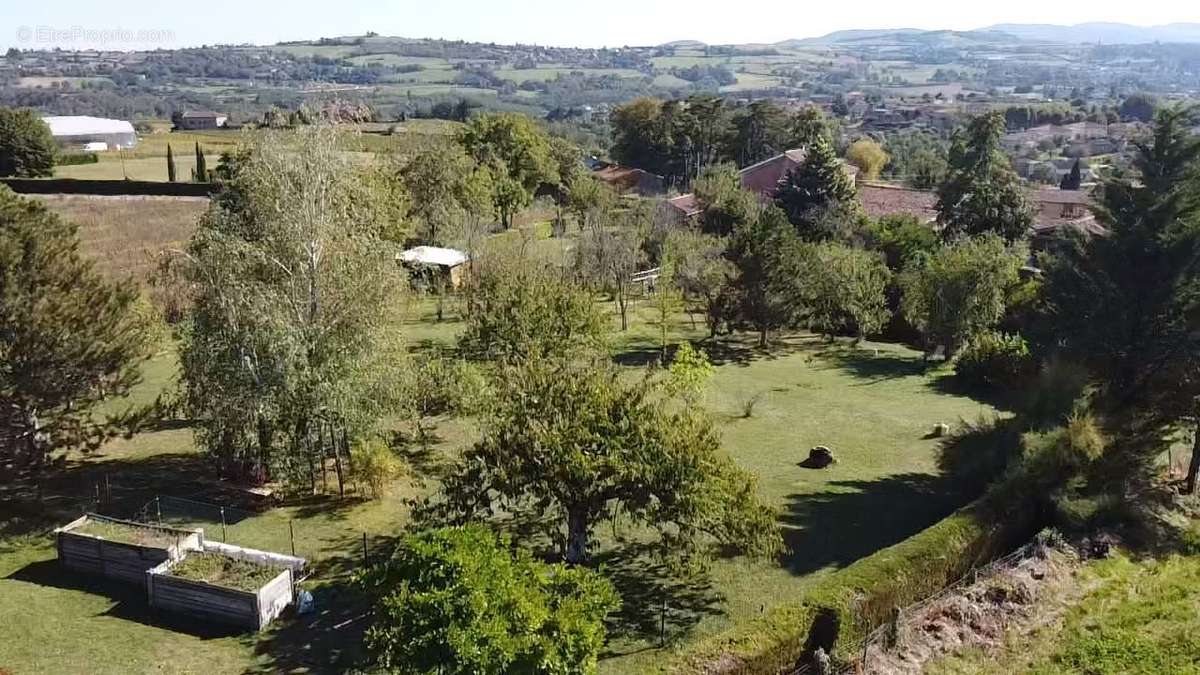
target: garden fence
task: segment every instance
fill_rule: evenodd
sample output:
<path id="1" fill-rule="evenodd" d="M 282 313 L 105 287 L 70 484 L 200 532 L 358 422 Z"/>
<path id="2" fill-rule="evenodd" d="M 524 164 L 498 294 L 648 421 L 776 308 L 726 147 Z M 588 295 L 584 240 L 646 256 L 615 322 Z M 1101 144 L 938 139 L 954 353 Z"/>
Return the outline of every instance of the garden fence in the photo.
<path id="1" fill-rule="evenodd" d="M 297 556 L 307 559 L 311 569 L 320 561 L 341 558 L 340 569 L 351 570 L 364 566 L 374 561 L 377 552 L 371 550 L 369 538 L 365 532 L 347 536 L 344 542 L 331 544 L 311 535 L 303 521 L 293 520 L 288 512 L 276 510 L 254 511 L 173 496 L 160 495 L 145 503 L 131 518 L 140 522 L 155 523 L 184 528 L 203 528 L 206 539 L 245 547 Z"/>

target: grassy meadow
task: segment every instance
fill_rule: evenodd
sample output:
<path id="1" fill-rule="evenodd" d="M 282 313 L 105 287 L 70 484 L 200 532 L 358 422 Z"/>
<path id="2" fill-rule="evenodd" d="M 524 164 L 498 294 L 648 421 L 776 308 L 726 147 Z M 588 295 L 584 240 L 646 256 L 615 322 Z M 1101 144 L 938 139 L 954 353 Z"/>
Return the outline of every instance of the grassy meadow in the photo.
<path id="1" fill-rule="evenodd" d="M 158 672 L 161 663 L 171 672 L 231 673 L 309 668 L 317 672 L 339 672 L 355 659 L 363 609 L 346 585 L 347 574 L 361 563 L 363 534 L 371 551 L 381 551 L 408 519 L 406 499 L 436 489 L 436 467 L 477 436 L 469 420 L 441 420 L 432 457 L 413 457 L 409 472 L 379 501 L 328 496 L 297 498 L 272 508 L 250 508 L 243 493 L 214 481 L 188 430 L 175 425 L 112 442 L 96 455 L 74 457 L 43 486 L 49 515 L 39 517 L 28 507 L 0 518 L 0 624 L 18 627 L 14 638 L 0 642 L 0 662 L 14 672 L 76 672 L 86 661 L 88 673 Z M 829 343 L 807 334 L 783 336 L 769 351 L 758 350 L 751 336 L 700 342 L 718 366 L 703 403 L 721 430 L 725 446 L 738 463 L 758 475 L 760 495 L 777 508 L 789 551 L 775 561 L 719 560 L 706 581 L 677 578 L 641 551 L 634 533 L 604 526 L 595 556 L 625 594 L 625 607 L 613 620 L 602 673 L 640 673 L 662 660 L 658 628 L 665 601 L 667 649 L 721 629 L 793 597 L 819 576 L 909 536 L 944 516 L 960 502 L 953 488 L 936 475 L 933 441 L 923 438 L 935 422 L 977 417 L 991 408 L 947 391 L 943 372 L 926 372 L 918 353 L 898 345 Z M 97 483 L 113 485 L 107 513 L 130 516 L 159 494 L 251 509 L 227 525 L 226 536 L 234 543 L 289 552 L 293 525 L 297 553 L 314 559 L 317 575 L 305 585 L 316 593 L 319 612 L 313 617 L 288 619 L 256 638 L 148 614 L 136 592 L 59 572 L 47 530 L 85 509 Z M 623 333 L 610 304 L 613 356 L 632 370 L 655 360 L 659 352 L 659 330 L 647 299 L 633 303 L 631 329 Z M 436 323 L 431 303 L 415 298 L 403 328 L 414 348 L 451 343 L 462 325 L 457 315 Z M 176 379 L 174 350 L 169 344 L 145 366 L 146 380 L 128 401 L 111 402 L 110 410 L 149 401 Z M 819 444 L 831 447 L 839 463 L 823 471 L 800 467 L 810 447 Z M 216 517 L 201 510 L 168 518 L 177 524 L 204 527 L 211 538 L 222 532 Z M 703 337 L 687 315 L 677 314 L 667 328 L 670 343 Z M 19 482 L 0 488 L 5 503 L 28 504 L 32 487 Z"/>
<path id="2" fill-rule="evenodd" d="M 78 225 L 82 244 L 82 252 L 94 260 L 101 271 L 115 278 L 130 276 L 143 283 L 154 272 L 157 257 L 164 249 L 180 247 L 190 237 L 199 216 L 208 206 L 208 198 L 174 197 L 121 197 L 66 195 L 45 195 L 34 197 L 43 201 L 49 209 Z"/>
<path id="3" fill-rule="evenodd" d="M 375 501 L 354 490 L 343 501 L 329 492 L 265 504 L 233 486 L 218 482 L 184 421 L 172 421 L 129 438 L 116 438 L 95 454 L 72 456 L 41 484 L 43 504 L 36 506 L 37 486 L 20 480 L 0 482 L 0 623 L 15 628 L 0 644 L 0 666 L 15 672 L 175 672 L 235 673 L 288 671 L 341 672 L 356 663 L 366 609 L 349 583 L 350 573 L 362 564 L 364 534 L 369 556 L 383 552 L 409 520 L 409 500 L 436 491 L 440 469 L 479 435 L 472 419 L 441 419 L 430 453 L 404 446 L 408 471 Z M 991 406 L 953 392 L 947 371 L 927 369 L 918 352 L 897 344 L 828 342 L 806 333 L 779 336 L 767 351 L 758 348 L 753 334 L 707 340 L 701 318 L 677 311 L 665 326 L 668 348 L 687 339 L 706 351 L 717 367 L 702 402 L 735 462 L 757 475 L 759 495 L 776 508 L 788 551 L 774 560 L 720 559 L 706 578 L 678 576 L 648 554 L 636 532 L 618 524 L 599 527 L 595 560 L 620 588 L 625 606 L 612 620 L 601 672 L 619 674 L 653 671 L 669 651 L 790 600 L 823 575 L 914 534 L 950 513 L 963 499 L 935 470 L 936 441 L 926 437 L 933 425 L 993 413 Z M 317 596 L 317 614 L 286 619 L 259 636 L 248 636 L 150 613 L 138 592 L 60 571 L 49 530 L 94 507 L 97 493 L 106 496 L 99 510 L 118 517 L 135 517 L 159 495 L 233 507 L 222 528 L 219 510 L 158 502 L 168 523 L 205 528 L 207 536 L 262 549 L 296 553 L 312 560 L 315 574 L 305 585 Z M 146 279 L 154 252 L 185 242 L 206 199 L 43 197 L 49 207 L 80 224 L 83 249 L 108 274 Z M 661 356 L 661 331 L 649 298 L 632 298 L 629 329 L 623 332 L 613 302 L 598 298 L 609 316 L 611 355 L 633 375 Z M 432 300 L 410 295 L 401 331 L 413 350 L 452 346 L 463 325 L 458 301 L 448 302 L 446 320 L 438 322 Z M 565 263 L 572 255 L 572 239 L 551 239 L 547 211 L 541 206 L 518 216 L 512 230 L 492 236 L 491 243 L 523 250 L 528 258 Z M 109 401 L 102 412 L 113 413 L 149 402 L 177 385 L 176 347 L 168 339 L 143 369 L 144 381 L 126 400 Z M 831 447 L 838 463 L 822 471 L 799 465 L 816 444 Z"/>

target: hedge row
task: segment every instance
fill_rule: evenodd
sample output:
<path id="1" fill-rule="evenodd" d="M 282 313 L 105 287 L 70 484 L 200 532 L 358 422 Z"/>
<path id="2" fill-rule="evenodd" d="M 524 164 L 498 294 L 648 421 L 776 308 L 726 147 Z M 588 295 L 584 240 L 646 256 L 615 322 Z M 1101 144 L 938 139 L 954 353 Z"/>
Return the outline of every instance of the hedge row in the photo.
<path id="1" fill-rule="evenodd" d="M 1010 509 L 1000 520 L 984 516 L 979 502 L 965 507 L 909 539 L 875 553 L 823 578 L 798 601 L 778 606 L 758 618 L 691 647 L 674 659 L 666 669 L 670 673 L 709 673 L 776 674 L 797 664 L 807 653 L 819 646 L 837 654 L 836 647 L 860 641 L 872 630 L 888 621 L 894 608 L 906 606 L 934 594 L 965 575 L 972 568 L 993 559 L 1016 547 L 1035 533 L 1038 525 L 1035 507 Z"/>
<path id="2" fill-rule="evenodd" d="M 81 165 L 98 163 L 98 157 L 96 153 L 92 152 L 78 153 L 60 154 L 55 159 L 55 166 Z"/>
<path id="3" fill-rule="evenodd" d="M 92 180 L 57 178 L 46 179 L 0 178 L 0 184 L 6 185 L 15 192 L 25 194 L 79 194 L 113 196 L 182 196 L 205 197 L 211 196 L 220 188 L 219 184 L 209 183 L 181 183 L 123 180 Z"/>

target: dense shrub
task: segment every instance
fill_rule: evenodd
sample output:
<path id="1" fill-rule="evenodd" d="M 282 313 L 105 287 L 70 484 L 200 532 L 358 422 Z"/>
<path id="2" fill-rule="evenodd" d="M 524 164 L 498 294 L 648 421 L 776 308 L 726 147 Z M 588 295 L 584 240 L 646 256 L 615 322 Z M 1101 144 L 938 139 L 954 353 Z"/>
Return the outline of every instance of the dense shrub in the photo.
<path id="1" fill-rule="evenodd" d="M 968 386 L 1006 389 L 1018 386 L 1028 378 L 1034 369 L 1034 362 L 1025 339 L 1018 335 L 1008 335 L 989 331 L 971 340 L 966 349 L 961 352 L 955 365 L 955 375 Z"/>
<path id="2" fill-rule="evenodd" d="M 402 462 L 386 444 L 376 438 L 357 444 L 352 450 L 351 456 L 354 477 L 369 486 L 373 498 L 380 499 L 387 484 L 399 476 L 403 469 Z"/>
<path id="3" fill-rule="evenodd" d="M 1074 363 L 1057 359 L 1052 359 L 1043 365 L 1032 385 L 1024 389 L 1024 399 L 1020 405 L 1021 416 L 1029 428 L 1050 428 L 1064 423 L 1075 409 L 1077 402 L 1086 392 L 1089 380 L 1089 375 L 1086 369 Z"/>
<path id="4" fill-rule="evenodd" d="M 974 497 L 982 494 L 991 483 L 1003 475 L 1010 463 L 1020 458 L 1022 442 L 1020 424 L 1015 418 L 987 417 L 982 416 L 974 422 L 962 421 L 952 435 L 943 440 L 938 450 L 938 467 L 943 474 L 951 479 L 956 487 L 964 493 Z"/>
<path id="5" fill-rule="evenodd" d="M 557 675 L 579 675 L 596 672 L 598 654 L 605 640 L 604 618 L 621 604 L 609 581 L 585 568 L 539 562 L 525 549 L 479 525 L 432 530 L 408 535 L 387 561 L 362 573 L 359 583 L 374 599 L 374 623 L 365 636 L 365 643 L 385 670 L 404 673 L 553 673 Z"/>
<path id="6" fill-rule="evenodd" d="M 77 153 L 63 154 L 58 156 L 55 163 L 60 166 L 94 164 L 99 162 L 98 157 L 96 153 L 92 152 L 85 152 L 83 153 Z"/>

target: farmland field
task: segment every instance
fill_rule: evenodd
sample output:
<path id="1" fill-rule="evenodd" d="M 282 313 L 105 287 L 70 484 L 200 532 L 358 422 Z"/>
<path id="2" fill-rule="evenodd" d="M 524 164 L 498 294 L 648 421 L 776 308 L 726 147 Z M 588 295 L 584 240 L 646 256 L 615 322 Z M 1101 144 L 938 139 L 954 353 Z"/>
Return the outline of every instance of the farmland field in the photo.
<path id="1" fill-rule="evenodd" d="M 207 168 L 211 171 L 217 167 L 221 153 L 232 150 L 261 131 L 247 130 L 172 132 L 161 131 L 140 135 L 136 146 L 128 150 L 112 150 L 98 153 L 98 161 L 92 164 L 62 165 L 55 167 L 55 177 L 64 178 L 106 180 L 139 180 L 164 182 L 168 180 L 166 157 L 168 145 L 172 149 L 177 169 L 177 181 L 190 181 L 195 165 L 195 149 L 198 144 L 205 156 Z M 388 153 L 412 154 L 444 142 L 457 126 L 455 122 L 440 120 L 411 120 L 400 124 L 373 124 L 360 126 L 378 132 L 394 128 L 394 134 L 355 133 L 360 127 L 346 124 L 341 140 L 343 150 L 361 155 L 351 159 L 366 163 L 372 156 Z M 447 91 L 469 90 L 481 95 L 495 95 L 495 90 L 482 90 L 451 85 L 395 85 L 398 95 L 408 90 L 431 91 L 430 87 Z"/>
<path id="2" fill-rule="evenodd" d="M 190 237 L 198 217 L 208 206 L 208 198 L 174 197 L 121 197 L 48 195 L 38 197 L 53 211 L 78 225 L 84 254 L 93 259 L 101 271 L 115 278 L 131 277 L 143 283 L 154 269 L 155 257 L 165 248 L 179 246 Z"/>

